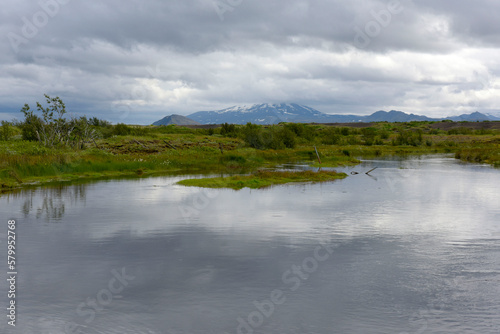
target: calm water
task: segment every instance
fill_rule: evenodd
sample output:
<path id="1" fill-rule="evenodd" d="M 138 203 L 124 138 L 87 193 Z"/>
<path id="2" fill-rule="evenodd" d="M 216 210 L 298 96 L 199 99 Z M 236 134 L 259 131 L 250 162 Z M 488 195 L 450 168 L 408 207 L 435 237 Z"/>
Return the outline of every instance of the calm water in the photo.
<path id="1" fill-rule="evenodd" d="M 264 190 L 205 190 L 174 185 L 181 177 L 166 177 L 110 181 L 53 188 L 42 188 L 0 197 L 0 218 L 17 220 L 18 297 L 17 324 L 15 330 L 7 325 L 5 307 L 0 333 L 146 333 L 150 334 L 229 333 L 500 333 L 500 171 L 484 166 L 463 164 L 443 155 L 397 161 L 368 161 L 347 171 L 361 172 L 344 180 L 323 184 L 305 184 L 280 186 Z M 2 278 L 0 285 L 2 304 L 6 305 L 7 282 Z M 6 248 L 6 221 L 0 233 L 2 248 Z M 363 173 L 376 166 L 371 177 Z M 7 271 L 3 262 L 3 278 Z"/>

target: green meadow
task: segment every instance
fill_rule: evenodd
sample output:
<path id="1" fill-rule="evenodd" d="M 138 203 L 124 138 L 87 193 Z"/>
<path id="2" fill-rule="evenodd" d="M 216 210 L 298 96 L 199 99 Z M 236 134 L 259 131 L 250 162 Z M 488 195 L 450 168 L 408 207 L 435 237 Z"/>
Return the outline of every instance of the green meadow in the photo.
<path id="1" fill-rule="evenodd" d="M 255 172 L 247 175 L 235 175 L 224 177 L 218 177 L 195 179 L 190 179 L 179 181 L 178 184 L 186 186 L 191 186 L 211 188 L 229 188 L 237 190 L 247 187 L 253 189 L 259 189 L 281 184 L 303 182 L 315 182 L 313 183 L 331 181 L 347 177 L 346 173 L 338 173 L 334 171 L 324 171 L 324 170 L 316 172 L 312 171 L 271 171 L 259 170 Z"/>
<path id="2" fill-rule="evenodd" d="M 334 167 L 358 164 L 360 158 L 441 153 L 452 153 L 458 159 L 474 163 L 484 163 L 500 167 L 500 122 L 477 122 L 471 123 L 429 122 L 351 124 L 336 124 L 330 125 L 285 123 L 277 125 L 263 126 L 253 124 L 186 127 L 173 125 L 156 127 L 152 126 L 114 125 L 94 119 L 84 126 L 89 136 L 48 144 L 30 135 L 26 124 L 3 122 L 0 131 L 0 191 L 7 191 L 23 187 L 55 182 L 133 175 L 139 177 L 149 175 L 171 173 L 207 173 L 248 174 L 251 180 L 241 175 L 232 177 L 226 187 L 237 188 L 241 185 L 258 187 L 281 183 L 290 177 L 266 175 L 267 180 L 261 177 L 256 182 L 256 176 L 263 176 L 259 169 L 292 162 L 298 162 L 318 166 Z M 318 181 L 314 175 L 309 175 L 297 182 Z"/>

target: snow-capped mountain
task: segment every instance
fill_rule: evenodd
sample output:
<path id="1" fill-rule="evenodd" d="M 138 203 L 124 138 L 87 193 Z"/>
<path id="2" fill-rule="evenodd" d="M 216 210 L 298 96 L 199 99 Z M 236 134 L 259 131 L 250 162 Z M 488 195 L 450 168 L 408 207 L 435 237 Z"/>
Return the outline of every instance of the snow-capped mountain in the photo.
<path id="1" fill-rule="evenodd" d="M 201 111 L 188 115 L 189 118 L 202 124 L 220 124 L 224 123 L 243 124 L 250 122 L 256 124 L 276 124 L 281 122 L 328 123 L 378 122 L 384 122 L 437 121 L 446 119 L 456 121 L 474 121 L 499 120 L 497 118 L 477 112 L 446 118 L 430 118 L 426 116 L 411 114 L 393 110 L 389 111 L 378 111 L 368 116 L 352 115 L 332 115 L 323 113 L 311 107 L 293 103 L 282 103 L 280 104 L 257 104 L 249 106 L 237 106 L 215 111 Z"/>
<path id="2" fill-rule="evenodd" d="M 237 106 L 215 111 L 201 111 L 188 115 L 189 118 L 204 124 L 220 124 L 222 123 L 245 124 L 249 122 L 256 124 L 276 124 L 282 122 L 310 122 L 328 118 L 329 115 L 320 112 L 312 108 L 294 103 L 288 104 L 284 103 L 280 104 L 269 104 L 257 104 L 249 106 Z"/>
<path id="3" fill-rule="evenodd" d="M 256 124 L 276 124 L 282 122 L 297 122 L 336 123 L 369 122 L 389 121 L 390 122 L 405 122 L 410 121 L 433 120 L 428 117 L 405 113 L 400 111 L 389 111 L 391 112 L 379 111 L 369 116 L 349 115 L 331 115 L 323 113 L 311 107 L 293 103 L 289 104 L 285 103 L 279 104 L 257 104 L 249 106 L 236 106 L 216 111 L 201 111 L 187 116 L 191 119 L 204 124 L 219 124 L 223 123 L 244 124 L 250 122 Z"/>

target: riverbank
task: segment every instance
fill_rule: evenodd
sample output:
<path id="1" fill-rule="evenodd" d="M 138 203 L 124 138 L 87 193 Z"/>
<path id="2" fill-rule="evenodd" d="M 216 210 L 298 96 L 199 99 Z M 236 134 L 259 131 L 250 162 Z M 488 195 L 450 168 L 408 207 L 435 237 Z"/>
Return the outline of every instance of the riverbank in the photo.
<path id="1" fill-rule="evenodd" d="M 29 186 L 58 182 L 68 182 L 77 180 L 128 176 L 144 176 L 165 173 L 183 172 L 187 174 L 204 172 L 247 173 L 263 167 L 271 167 L 277 164 L 310 160 L 315 155 L 314 148 L 300 147 L 293 149 L 271 150 L 261 150 L 245 147 L 243 143 L 233 139 L 219 138 L 211 140 L 206 136 L 187 137 L 183 135 L 169 136 L 169 146 L 162 142 L 142 137 L 125 137 L 96 141 L 99 148 L 95 147 L 77 151 L 66 149 L 47 149 L 34 142 L 15 142 L 3 143 L 1 152 L 0 191 L 7 191 Z M 355 157 L 330 152 L 325 148 L 323 158 L 330 166 L 353 165 L 359 162 Z"/>
<path id="2" fill-rule="evenodd" d="M 36 142 L 22 140 L 18 138 L 0 142 L 0 192 L 24 187 L 49 183 L 119 176 L 139 176 L 180 171 L 187 173 L 219 173 L 236 174 L 249 173 L 261 168 L 291 162 L 307 163 L 312 165 L 334 167 L 358 164 L 361 157 L 379 157 L 393 155 L 408 155 L 442 153 L 454 153 L 455 157 L 464 161 L 490 164 L 500 168 L 500 130 L 485 128 L 476 129 L 446 125 L 450 130 L 440 130 L 433 122 L 412 122 L 408 123 L 377 123 L 364 128 L 337 126 L 294 124 L 252 128 L 250 135 L 244 126 L 238 126 L 224 133 L 223 128 L 193 129 L 175 126 L 161 127 L 137 127 L 130 133 L 98 139 L 80 149 L 64 147 L 48 148 Z"/>

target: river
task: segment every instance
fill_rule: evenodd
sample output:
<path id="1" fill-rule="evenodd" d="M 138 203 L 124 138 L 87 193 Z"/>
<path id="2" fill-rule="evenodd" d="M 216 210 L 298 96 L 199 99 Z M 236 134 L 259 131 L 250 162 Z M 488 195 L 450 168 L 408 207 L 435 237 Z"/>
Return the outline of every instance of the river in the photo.
<path id="1" fill-rule="evenodd" d="M 7 219 L 15 219 L 17 243 L 16 327 L 8 326 L 5 307 L 0 329 L 2 333 L 44 334 L 73 333 L 221 334 L 228 333 L 309 333 L 313 334 L 340 333 L 500 333 L 500 170 L 483 165 L 465 164 L 448 156 L 437 155 L 399 159 L 366 160 L 360 165 L 342 170 L 350 174 L 347 179 L 321 184 L 290 184 L 259 190 L 206 190 L 175 185 L 183 176 L 156 177 L 106 181 L 30 189 L 0 196 L 0 217 L 5 220 L 0 235 L 0 248 L 7 249 Z M 4 307 L 8 289 L 7 280 L 1 279 L 0 288 Z M 1 267 L 5 278 L 7 271 L 6 257 Z M 364 173 L 376 166 L 369 176 Z"/>

